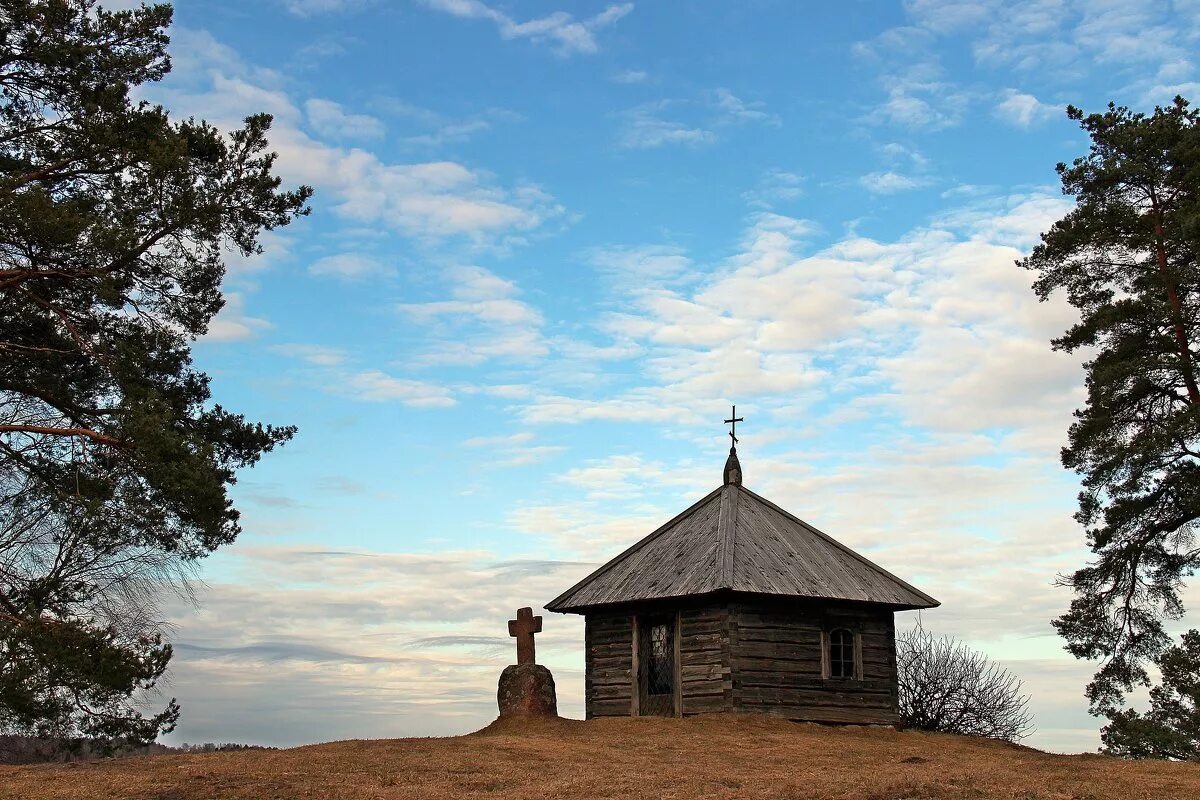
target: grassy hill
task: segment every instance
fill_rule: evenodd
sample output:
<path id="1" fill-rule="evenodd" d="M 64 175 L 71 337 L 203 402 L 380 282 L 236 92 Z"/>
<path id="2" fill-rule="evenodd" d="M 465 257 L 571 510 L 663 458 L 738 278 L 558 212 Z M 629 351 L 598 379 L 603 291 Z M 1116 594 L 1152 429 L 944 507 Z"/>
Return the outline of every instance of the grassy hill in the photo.
<path id="1" fill-rule="evenodd" d="M 997 742 L 944 735 L 802 725 L 752 716 L 714 716 L 685 719 L 610 719 L 587 722 L 566 720 L 495 724 L 464 737 L 335 742 L 286 750 L 155 756 L 86 763 L 0 768 L 0 798 L 33 800 L 119 798 L 169 800 L 200 798 L 373 798 L 507 798 L 527 800 L 582 798 L 850 798 L 865 800 L 892 798 L 1072 798 L 1080 800 L 1200 797 L 1200 765 L 1125 761 L 1094 755 L 1062 756 Z"/>

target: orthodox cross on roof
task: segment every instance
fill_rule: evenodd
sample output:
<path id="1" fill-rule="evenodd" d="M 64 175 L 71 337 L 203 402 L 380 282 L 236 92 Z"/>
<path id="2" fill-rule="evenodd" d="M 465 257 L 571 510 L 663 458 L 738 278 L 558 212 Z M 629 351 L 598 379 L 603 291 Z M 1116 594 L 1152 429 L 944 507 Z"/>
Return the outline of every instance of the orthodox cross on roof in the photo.
<path id="1" fill-rule="evenodd" d="M 737 422 L 743 422 L 744 418 L 736 417 L 736 404 L 731 407 L 731 418 L 724 420 L 724 424 L 731 424 L 731 429 L 729 433 L 734 447 L 738 441 L 736 434 L 736 426 Z"/>
<path id="2" fill-rule="evenodd" d="M 508 621 L 509 636 L 517 638 L 517 664 L 535 664 L 535 649 L 534 634 L 542 631 L 542 616 L 533 616 L 531 607 L 524 607 L 517 610 L 517 619 Z"/>
<path id="3" fill-rule="evenodd" d="M 737 440 L 736 433 L 736 424 L 745 420 L 736 416 L 736 405 L 731 407 L 731 418 L 724 420 L 725 424 L 732 424 L 729 434 L 732 441 L 729 455 L 724 469 L 723 478 L 725 485 L 742 485 L 742 472 L 736 449 Z"/>

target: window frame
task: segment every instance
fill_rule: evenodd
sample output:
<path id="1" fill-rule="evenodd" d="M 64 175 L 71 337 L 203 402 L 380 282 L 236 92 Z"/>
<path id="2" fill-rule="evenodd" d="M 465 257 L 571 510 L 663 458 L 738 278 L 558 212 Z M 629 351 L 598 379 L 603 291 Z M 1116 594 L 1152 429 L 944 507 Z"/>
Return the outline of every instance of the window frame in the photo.
<path id="1" fill-rule="evenodd" d="M 647 672 L 646 693 L 652 696 L 662 696 L 674 693 L 674 651 L 675 621 L 667 617 L 648 618 L 646 626 L 647 632 L 646 640 L 651 651 L 645 654 L 645 668 Z M 664 634 L 660 637 L 655 636 L 660 629 Z M 659 648 L 663 649 L 661 654 L 654 652 Z M 657 677 L 658 681 L 653 680 Z"/>
<path id="2" fill-rule="evenodd" d="M 630 716 L 661 716 L 647 712 L 646 706 L 651 698 L 671 697 L 671 713 L 664 716 L 682 717 L 683 700 L 682 694 L 681 639 L 681 613 L 677 609 L 670 611 L 653 611 L 631 614 L 632 660 L 630 673 L 631 681 Z M 644 652 L 643 633 L 650 634 L 646 629 L 664 621 L 673 628 L 670 644 L 673 664 L 672 691 L 666 694 L 647 694 L 642 698 L 643 673 L 649 666 L 647 659 L 650 654 Z"/>
<path id="3" fill-rule="evenodd" d="M 863 680 L 861 633 L 849 627 L 840 625 L 833 627 L 823 628 L 821 632 L 821 675 L 824 680 L 843 682 L 858 681 Z M 849 644 L 851 651 L 851 673 L 847 675 L 833 675 L 833 634 L 841 632 L 849 635 Z M 843 658 L 842 663 L 844 664 L 844 649 L 847 643 L 839 645 L 843 650 Z"/>

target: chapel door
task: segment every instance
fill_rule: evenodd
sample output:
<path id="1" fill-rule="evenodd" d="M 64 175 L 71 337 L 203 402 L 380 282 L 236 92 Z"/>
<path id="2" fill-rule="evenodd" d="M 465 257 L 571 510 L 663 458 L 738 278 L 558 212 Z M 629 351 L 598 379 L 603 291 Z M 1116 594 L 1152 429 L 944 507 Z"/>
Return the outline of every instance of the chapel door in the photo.
<path id="1" fill-rule="evenodd" d="M 639 714 L 643 716 L 676 716 L 676 621 L 673 615 L 640 617 L 638 621 L 638 654 Z"/>

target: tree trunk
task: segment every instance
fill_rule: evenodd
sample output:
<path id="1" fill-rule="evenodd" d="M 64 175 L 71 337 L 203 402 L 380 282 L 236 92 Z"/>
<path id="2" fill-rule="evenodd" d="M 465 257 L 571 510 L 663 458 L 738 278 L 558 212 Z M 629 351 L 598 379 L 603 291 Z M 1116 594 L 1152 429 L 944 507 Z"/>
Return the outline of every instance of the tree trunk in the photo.
<path id="1" fill-rule="evenodd" d="M 1190 403 L 1194 405 L 1200 405 L 1200 391 L 1195 378 L 1182 305 L 1177 286 L 1169 271 L 1164 243 L 1164 231 L 1161 211 L 1155 198 L 1152 208 L 1155 238 L 1155 253 L 1159 270 L 1163 278 L 1171 310 L 1175 340 L 1181 359 L 1181 368 Z"/>

